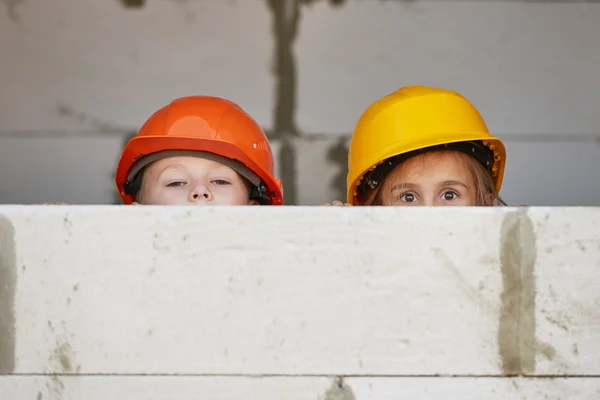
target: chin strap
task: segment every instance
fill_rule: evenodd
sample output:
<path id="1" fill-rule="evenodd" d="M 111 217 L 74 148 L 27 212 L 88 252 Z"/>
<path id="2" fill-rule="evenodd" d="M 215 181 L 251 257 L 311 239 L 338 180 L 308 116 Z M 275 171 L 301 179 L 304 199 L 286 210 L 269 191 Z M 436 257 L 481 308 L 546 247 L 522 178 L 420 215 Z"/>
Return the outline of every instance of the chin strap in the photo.
<path id="1" fill-rule="evenodd" d="M 258 186 L 252 185 L 250 192 L 249 200 L 256 200 L 260 205 L 268 205 L 271 203 L 271 199 L 268 194 L 266 185 L 261 181 Z"/>

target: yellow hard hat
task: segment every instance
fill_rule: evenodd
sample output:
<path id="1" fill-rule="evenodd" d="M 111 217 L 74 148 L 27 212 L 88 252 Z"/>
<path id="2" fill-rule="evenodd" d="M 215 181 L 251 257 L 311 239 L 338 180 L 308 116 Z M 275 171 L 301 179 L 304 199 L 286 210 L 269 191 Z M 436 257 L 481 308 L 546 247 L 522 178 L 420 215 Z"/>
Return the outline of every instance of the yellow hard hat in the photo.
<path id="1" fill-rule="evenodd" d="M 499 192 L 503 179 L 506 157 L 505 147 L 501 140 L 491 135 L 483 119 L 477 109 L 464 97 L 458 93 L 450 90 L 423 86 L 412 86 L 402 88 L 370 105 L 360 118 L 351 139 L 348 158 L 347 193 L 348 202 L 354 205 L 358 205 L 367 185 L 374 189 L 395 165 L 407 158 L 423 152 L 439 149 L 463 151 L 475 157 L 492 175 L 497 190 Z"/>

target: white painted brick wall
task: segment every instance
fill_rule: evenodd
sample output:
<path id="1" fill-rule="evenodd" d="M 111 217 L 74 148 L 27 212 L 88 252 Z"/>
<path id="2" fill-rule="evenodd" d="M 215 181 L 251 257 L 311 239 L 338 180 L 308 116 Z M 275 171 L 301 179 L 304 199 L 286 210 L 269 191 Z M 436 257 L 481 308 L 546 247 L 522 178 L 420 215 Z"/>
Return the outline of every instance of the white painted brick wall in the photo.
<path id="1" fill-rule="evenodd" d="M 600 393 L 600 238 L 600 210 L 593 208 L 451 209 L 335 208 L 173 207 L 0 207 L 0 374 L 1 399 L 164 399 L 301 399 L 348 400 L 413 398 L 434 399 L 596 399 Z M 331 378 L 346 375 L 339 386 Z M 506 377 L 520 372 L 528 378 Z"/>
<path id="2" fill-rule="evenodd" d="M 342 7 L 333 7 L 323 0 L 301 8 L 297 39 L 292 45 L 297 70 L 295 123 L 304 136 L 293 139 L 298 148 L 293 179 L 285 184 L 296 189 L 296 204 L 318 204 L 342 195 L 334 180 L 341 167 L 323 157 L 338 140 L 333 134 L 348 134 L 367 104 L 400 86 L 417 83 L 446 86 L 462 91 L 480 108 L 492 131 L 506 140 L 508 151 L 507 173 L 502 194 L 512 204 L 553 205 L 600 205 L 600 119 L 598 115 L 600 54 L 596 39 L 600 36 L 600 3 L 583 2 L 457 1 L 378 1 L 348 0 Z M 115 198 L 113 171 L 125 135 L 136 130 L 154 110 L 172 98 L 193 93 L 205 93 L 223 96 L 238 102 L 267 129 L 274 129 L 277 75 L 273 15 L 265 0 L 179 1 L 148 0 L 141 10 L 125 10 L 118 1 L 69 0 L 37 1 L 0 2 L 0 184 L 0 203 L 32 203 L 62 201 L 83 204 L 111 203 Z M 14 15 L 6 11 L 5 4 L 15 4 Z"/>

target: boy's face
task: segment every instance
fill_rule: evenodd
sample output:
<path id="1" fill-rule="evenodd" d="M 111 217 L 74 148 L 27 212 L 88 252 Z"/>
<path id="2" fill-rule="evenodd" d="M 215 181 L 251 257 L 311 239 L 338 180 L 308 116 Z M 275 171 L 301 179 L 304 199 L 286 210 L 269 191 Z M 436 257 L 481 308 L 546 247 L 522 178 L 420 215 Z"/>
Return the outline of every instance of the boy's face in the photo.
<path id="1" fill-rule="evenodd" d="M 154 205 L 253 205 L 258 203 L 249 199 L 250 184 L 235 171 L 229 167 L 214 161 L 198 157 L 182 156 L 177 156 L 160 159 L 145 167 L 141 187 L 136 200 L 139 204 Z"/>

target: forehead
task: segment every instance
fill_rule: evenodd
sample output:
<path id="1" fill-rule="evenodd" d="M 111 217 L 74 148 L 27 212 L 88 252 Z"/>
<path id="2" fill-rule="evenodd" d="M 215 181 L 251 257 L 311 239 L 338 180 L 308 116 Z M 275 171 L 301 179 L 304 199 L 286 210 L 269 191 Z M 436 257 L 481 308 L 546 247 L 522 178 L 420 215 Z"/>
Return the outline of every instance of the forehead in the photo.
<path id="1" fill-rule="evenodd" d="M 221 169 L 234 171 L 231 168 L 218 162 L 200 157 L 186 156 L 175 156 L 163 158 L 152 163 L 146 167 L 147 173 L 160 172 L 170 167 L 195 170 L 204 170 Z"/>
<path id="2" fill-rule="evenodd" d="M 423 180 L 446 179 L 453 178 L 457 180 L 470 181 L 469 160 L 469 156 L 456 151 L 444 150 L 417 155 L 407 160 L 395 167 L 389 175 L 390 180 L 397 180 L 416 179 Z"/>

